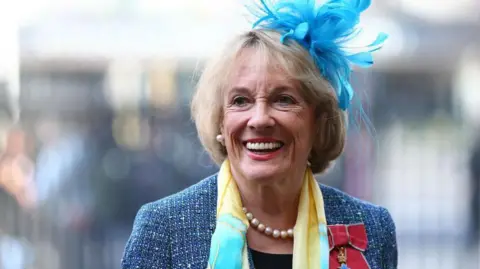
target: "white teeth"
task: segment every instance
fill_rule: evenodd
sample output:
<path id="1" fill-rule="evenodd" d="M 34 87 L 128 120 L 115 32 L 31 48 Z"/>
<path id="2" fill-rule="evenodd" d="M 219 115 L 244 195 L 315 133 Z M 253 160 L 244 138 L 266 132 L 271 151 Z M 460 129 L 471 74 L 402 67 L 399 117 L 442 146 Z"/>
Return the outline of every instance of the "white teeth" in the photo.
<path id="1" fill-rule="evenodd" d="M 280 148 L 282 145 L 282 144 L 277 142 L 265 143 L 255 143 L 247 142 L 246 147 L 251 150 L 261 150 L 276 149 Z"/>

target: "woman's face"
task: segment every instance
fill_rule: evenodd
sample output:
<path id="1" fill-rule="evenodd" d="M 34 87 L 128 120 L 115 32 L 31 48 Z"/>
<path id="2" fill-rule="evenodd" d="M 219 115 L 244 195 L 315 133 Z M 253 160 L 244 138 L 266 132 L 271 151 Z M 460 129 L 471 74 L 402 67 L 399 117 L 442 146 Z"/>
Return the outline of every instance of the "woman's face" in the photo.
<path id="1" fill-rule="evenodd" d="M 266 65 L 262 57 L 253 49 L 247 49 L 242 52 L 232 73 L 229 86 L 225 91 L 223 124 L 221 130 L 225 140 L 225 144 L 233 173 L 249 180 L 256 180 L 262 182 L 268 182 L 286 179 L 303 174 L 313 142 L 315 123 L 314 108 L 307 103 L 302 96 L 300 87 L 297 83 L 291 80 L 283 70 Z"/>

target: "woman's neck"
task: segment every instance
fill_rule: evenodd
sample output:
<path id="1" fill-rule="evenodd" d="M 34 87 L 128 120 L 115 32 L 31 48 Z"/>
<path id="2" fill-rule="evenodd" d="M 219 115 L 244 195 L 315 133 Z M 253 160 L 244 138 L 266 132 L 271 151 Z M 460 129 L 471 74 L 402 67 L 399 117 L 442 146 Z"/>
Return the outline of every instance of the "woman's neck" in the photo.
<path id="1" fill-rule="evenodd" d="M 295 179 L 291 178 L 278 182 L 287 182 L 284 184 L 255 184 L 255 182 L 244 180 L 237 180 L 237 184 L 242 198 L 243 206 L 247 208 L 259 222 L 273 229 L 286 230 L 293 228 L 296 222 L 300 195 L 303 180 L 299 178 Z M 247 238 L 248 246 L 255 250 L 275 254 L 289 254 L 293 253 L 293 240 L 279 240 L 265 234 L 254 228 L 250 228 L 247 233 Z"/>
<path id="2" fill-rule="evenodd" d="M 236 181 L 242 198 L 243 206 L 247 208 L 259 221 L 270 226 L 275 229 L 288 229 L 294 226 L 297 218 L 298 206 L 303 179 L 303 174 L 300 178 L 291 178 L 277 181 L 271 184 L 265 184 L 241 179 Z"/>

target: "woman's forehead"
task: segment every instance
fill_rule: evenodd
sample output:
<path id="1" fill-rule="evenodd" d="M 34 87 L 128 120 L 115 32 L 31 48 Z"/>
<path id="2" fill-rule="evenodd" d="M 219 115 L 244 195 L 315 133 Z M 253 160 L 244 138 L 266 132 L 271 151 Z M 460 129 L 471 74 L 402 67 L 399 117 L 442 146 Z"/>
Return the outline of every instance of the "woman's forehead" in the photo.
<path id="1" fill-rule="evenodd" d="M 278 61 L 266 53 L 260 51 L 257 49 L 249 48 L 242 51 L 235 60 L 231 70 L 230 83 L 234 84 L 239 82 L 244 83 L 257 83 L 261 81 L 265 83 L 273 82 L 278 83 L 288 83 L 290 80 L 284 68 L 282 68 Z"/>

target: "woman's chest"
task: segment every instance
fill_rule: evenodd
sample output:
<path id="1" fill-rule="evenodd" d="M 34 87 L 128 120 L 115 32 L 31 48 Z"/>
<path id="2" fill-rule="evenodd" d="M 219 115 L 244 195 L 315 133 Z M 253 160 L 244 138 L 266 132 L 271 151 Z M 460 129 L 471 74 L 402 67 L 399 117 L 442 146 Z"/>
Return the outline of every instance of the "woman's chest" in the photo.
<path id="1" fill-rule="evenodd" d="M 196 269 L 206 269 L 210 252 L 210 239 L 203 236 L 197 236 L 194 240 L 187 242 L 176 242 L 172 245 L 171 268 L 174 269 L 183 269 L 187 268 Z M 383 269 L 381 262 L 381 252 L 372 245 L 372 249 L 368 248 L 357 256 L 347 251 L 344 259 L 339 256 L 337 251 L 332 250 L 330 253 L 330 260 L 329 269 L 340 269 L 338 261 L 345 261 L 345 265 L 350 269 Z M 255 259 L 254 255 L 252 255 L 252 251 L 249 251 L 249 261 L 250 269 L 268 269 L 272 268 L 279 269 L 299 269 L 292 266 L 292 258 L 290 258 L 290 263 L 285 259 L 289 258 L 284 256 L 277 258 L 273 257 L 263 257 Z M 282 267 L 277 266 L 282 265 Z"/>

